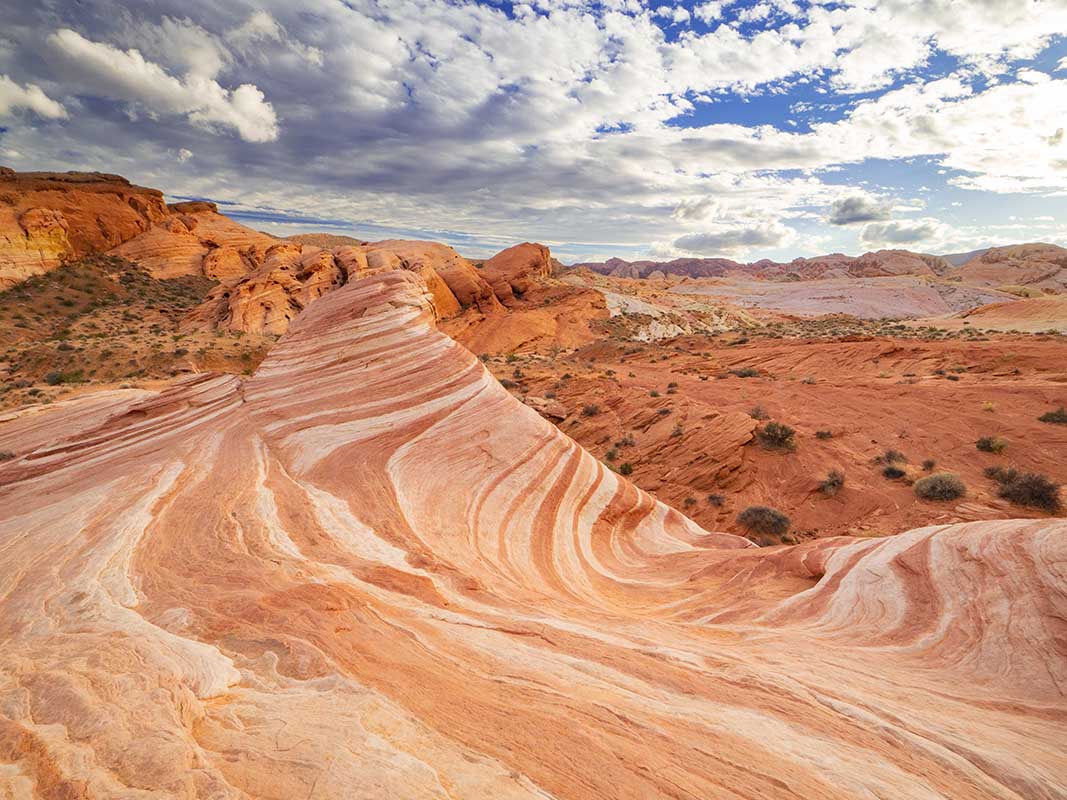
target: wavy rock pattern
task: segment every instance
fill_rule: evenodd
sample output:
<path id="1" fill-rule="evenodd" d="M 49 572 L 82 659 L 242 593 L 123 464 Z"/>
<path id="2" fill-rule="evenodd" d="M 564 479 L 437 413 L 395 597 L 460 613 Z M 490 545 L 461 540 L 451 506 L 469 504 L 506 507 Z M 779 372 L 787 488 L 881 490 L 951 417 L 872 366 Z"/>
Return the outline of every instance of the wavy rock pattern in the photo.
<path id="1" fill-rule="evenodd" d="M 502 389 L 469 353 L 435 329 L 432 296 L 418 275 L 402 269 L 350 283 L 309 306 L 251 378 L 200 375 L 155 396 L 118 399 L 110 417 L 94 404 L 88 421 L 61 407 L 44 417 L 53 431 L 76 430 L 78 435 L 45 443 L 41 418 L 25 415 L 0 425 L 0 446 L 18 455 L 0 466 L 0 797 L 356 798 L 1067 798 L 1066 707 L 1067 525 L 1062 521 L 1010 521 L 929 528 L 879 540 L 828 539 L 790 548 L 758 549 L 736 536 L 708 533 L 611 472 Z"/>

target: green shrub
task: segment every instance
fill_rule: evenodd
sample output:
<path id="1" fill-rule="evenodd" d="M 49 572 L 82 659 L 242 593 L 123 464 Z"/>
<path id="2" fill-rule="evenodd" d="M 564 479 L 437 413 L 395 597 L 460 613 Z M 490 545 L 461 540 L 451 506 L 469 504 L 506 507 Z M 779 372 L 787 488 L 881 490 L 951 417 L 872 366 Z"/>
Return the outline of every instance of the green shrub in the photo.
<path id="1" fill-rule="evenodd" d="M 998 454 L 1004 451 L 1007 446 L 1007 441 L 998 437 L 982 437 L 976 441 L 975 446 L 980 451 Z"/>
<path id="2" fill-rule="evenodd" d="M 746 367 L 744 368 L 730 370 L 730 374 L 742 378 L 748 378 L 759 377 L 761 373 L 759 370 L 751 367 Z"/>
<path id="3" fill-rule="evenodd" d="M 925 500 L 937 500 L 941 501 L 957 499 L 966 495 L 966 486 L 958 476 L 952 473 L 942 472 L 924 477 L 915 482 L 913 488 L 916 495 Z"/>
<path id="4" fill-rule="evenodd" d="M 631 463 L 628 462 L 621 464 L 618 470 L 621 475 L 627 476 L 631 475 L 633 471 L 633 467 Z"/>
<path id="5" fill-rule="evenodd" d="M 819 487 L 820 491 L 825 495 L 829 497 L 836 495 L 845 484 L 845 474 L 839 470 L 834 469 L 829 472 L 826 478 L 821 483 Z"/>
<path id="6" fill-rule="evenodd" d="M 795 430 L 789 426 L 775 421 L 767 423 L 756 432 L 756 436 L 763 446 L 769 449 L 792 450 L 795 446 Z"/>
<path id="7" fill-rule="evenodd" d="M 1060 487 L 1046 476 L 1036 473 L 1020 473 L 1014 469 L 1005 469 L 991 468 L 986 470 L 986 475 L 999 483 L 998 495 L 1014 504 L 1035 508 L 1053 513 L 1059 513 L 1063 507 L 1059 492 Z"/>
<path id="8" fill-rule="evenodd" d="M 874 459 L 875 463 L 882 464 L 907 463 L 907 459 L 905 455 L 899 451 L 889 448 L 882 454 Z"/>
<path id="9" fill-rule="evenodd" d="M 782 535 L 788 531 L 791 521 L 787 515 L 775 509 L 764 506 L 750 506 L 742 511 L 737 518 L 737 523 L 752 533 L 766 535 Z"/>
<path id="10" fill-rule="evenodd" d="M 1067 409 L 1063 405 L 1059 409 L 1047 412 L 1038 417 L 1038 420 L 1042 422 L 1054 424 L 1067 424 Z"/>

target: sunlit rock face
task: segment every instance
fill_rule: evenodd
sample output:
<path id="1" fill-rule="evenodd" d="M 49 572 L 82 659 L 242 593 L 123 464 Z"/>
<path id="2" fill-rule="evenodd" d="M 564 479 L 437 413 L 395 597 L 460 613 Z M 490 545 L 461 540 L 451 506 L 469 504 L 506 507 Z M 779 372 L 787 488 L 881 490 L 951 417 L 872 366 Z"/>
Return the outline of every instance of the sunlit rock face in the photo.
<path id="1" fill-rule="evenodd" d="M 432 294 L 419 274 L 401 269 L 350 282 L 308 307 L 251 377 L 197 375 L 159 394 L 132 391 L 93 396 L 0 423 L 0 448 L 15 455 L 0 464 L 0 797 L 183 798 L 1053 798 L 1067 796 L 1067 651 L 1067 523 L 1061 520 L 1002 521 L 927 528 L 884 539 L 827 539 L 791 547 L 757 548 L 739 537 L 707 532 L 617 476 L 500 387 L 466 350 L 436 330 Z"/>

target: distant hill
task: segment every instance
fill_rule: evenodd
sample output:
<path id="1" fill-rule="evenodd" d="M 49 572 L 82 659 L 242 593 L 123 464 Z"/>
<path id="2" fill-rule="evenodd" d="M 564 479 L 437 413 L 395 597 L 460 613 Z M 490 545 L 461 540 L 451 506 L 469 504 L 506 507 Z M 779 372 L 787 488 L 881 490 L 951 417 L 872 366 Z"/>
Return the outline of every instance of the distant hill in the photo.
<path id="1" fill-rule="evenodd" d="M 973 259 L 982 255 L 992 249 L 991 247 L 986 247 L 963 253 L 950 254 L 939 256 L 954 266 L 958 267 Z"/>
<path id="2" fill-rule="evenodd" d="M 663 262 L 646 260 L 630 262 L 615 257 L 604 262 L 589 262 L 574 264 L 608 276 L 627 278 L 663 278 L 674 276 L 694 278 L 741 277 L 783 281 L 851 277 L 878 277 L 898 275 L 943 275 L 953 270 L 953 265 L 941 257 L 915 253 L 905 250 L 883 250 L 854 257 L 837 253 L 810 258 L 797 258 L 790 262 L 776 262 L 766 259 L 749 263 L 742 263 L 722 258 L 681 258 Z"/>

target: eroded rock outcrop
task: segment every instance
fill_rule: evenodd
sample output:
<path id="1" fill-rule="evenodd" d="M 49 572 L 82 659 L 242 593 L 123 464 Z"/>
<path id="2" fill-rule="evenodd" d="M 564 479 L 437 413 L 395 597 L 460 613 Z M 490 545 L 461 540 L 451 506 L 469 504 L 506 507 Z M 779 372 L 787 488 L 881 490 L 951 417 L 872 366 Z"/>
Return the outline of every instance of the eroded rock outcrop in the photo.
<path id="1" fill-rule="evenodd" d="M 1067 249 L 1051 244 L 1035 243 L 1003 247 L 990 248 L 964 264 L 959 271 L 962 281 L 972 285 L 995 287 L 1025 287 L 1035 290 L 1056 293 L 1067 292 Z"/>
<path id="2" fill-rule="evenodd" d="M 170 278 L 185 275 L 200 275 L 222 281 L 239 279 L 262 265 L 267 250 L 279 244 L 277 239 L 242 225 L 219 213 L 214 203 L 196 201 L 169 205 L 167 216 L 142 234 L 113 249 L 111 253 L 139 263 L 158 278 Z"/>
<path id="3" fill-rule="evenodd" d="M 1047 519 L 929 527 L 882 540 L 825 539 L 791 547 L 755 548 L 739 537 L 707 532 L 613 473 L 500 387 L 471 354 L 435 329 L 432 295 L 415 271 L 392 270 L 347 284 L 307 307 L 251 378 L 196 375 L 161 393 L 86 408 L 60 405 L 0 425 L 0 447 L 17 455 L 0 465 L 0 701 L 0 781 L 42 797 L 350 798 L 354 797 L 573 798 L 743 797 L 1050 798 L 1067 794 L 1067 766 L 1062 747 L 1067 665 L 1061 622 L 1067 614 L 1067 522 Z"/>
<path id="4" fill-rule="evenodd" d="M 552 275 L 553 265 L 549 249 L 543 245 L 526 242 L 503 250 L 485 262 L 482 271 L 497 297 L 506 305 L 512 304 L 517 296 L 521 297 L 536 284 Z"/>
<path id="5" fill-rule="evenodd" d="M 432 297 L 435 314 L 438 318 L 449 317 L 472 305 L 489 314 L 504 310 L 491 287 L 477 273 L 473 265 L 448 246 L 432 242 L 397 240 L 370 243 L 338 244 L 334 236 L 329 249 L 303 243 L 298 239 L 279 242 L 267 249 L 261 262 L 239 277 L 223 281 L 189 317 L 188 325 L 193 327 L 276 334 L 284 333 L 293 319 L 312 302 L 352 280 L 380 273 L 400 270 L 412 272 L 420 277 Z"/>
<path id="6" fill-rule="evenodd" d="M 165 218 L 168 212 L 161 192 L 133 185 L 120 176 L 101 173 L 20 173 L 0 166 L 0 288 L 53 269 L 66 260 L 110 249 L 149 229 L 152 224 Z"/>

